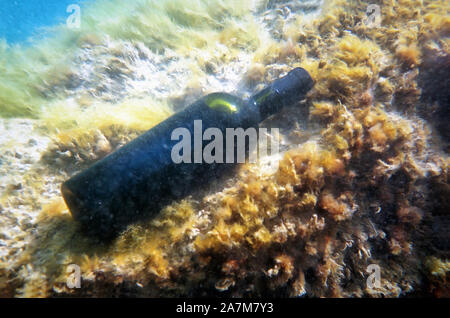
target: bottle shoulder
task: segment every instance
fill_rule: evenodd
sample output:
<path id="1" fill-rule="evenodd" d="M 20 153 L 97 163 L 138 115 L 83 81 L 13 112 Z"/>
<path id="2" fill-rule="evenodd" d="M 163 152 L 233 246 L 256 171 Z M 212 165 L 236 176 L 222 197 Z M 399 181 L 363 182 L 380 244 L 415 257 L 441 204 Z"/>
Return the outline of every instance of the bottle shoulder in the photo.
<path id="1" fill-rule="evenodd" d="M 220 92 L 216 92 L 207 95 L 202 98 L 203 102 L 211 109 L 220 112 L 230 114 L 234 114 L 238 113 L 242 110 L 245 105 L 245 101 L 238 97 L 231 94 Z"/>
<path id="2" fill-rule="evenodd" d="M 232 118 L 239 123 L 242 127 L 255 126 L 260 122 L 260 118 L 258 109 L 257 105 L 249 100 L 244 100 L 234 95 L 227 93 L 218 92 L 207 95 L 202 98 L 203 103 L 209 109 L 213 110 L 215 114 L 220 114 L 220 115 L 231 119 Z"/>

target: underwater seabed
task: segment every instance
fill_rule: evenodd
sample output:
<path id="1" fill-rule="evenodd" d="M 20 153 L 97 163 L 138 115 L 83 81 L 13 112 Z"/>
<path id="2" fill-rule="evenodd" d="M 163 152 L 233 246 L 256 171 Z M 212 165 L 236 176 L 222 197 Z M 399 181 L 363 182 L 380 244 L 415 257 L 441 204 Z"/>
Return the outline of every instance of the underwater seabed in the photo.
<path id="1" fill-rule="evenodd" d="M 98 0 L 84 11 L 80 30 L 55 27 L 54 36 L 25 47 L 0 43 L 0 297 L 230 296 L 337 297 L 387 297 L 422 296 L 449 297 L 450 249 L 449 123 L 450 19 L 448 0 L 297 1 L 143 0 L 128 2 Z M 304 102 L 269 119 L 262 125 L 280 127 L 283 152 L 276 171 L 269 171 L 266 164 L 242 166 L 234 176 L 216 182 L 188 198 L 168 206 L 154 219 L 134 224 L 111 243 L 99 244 L 81 233 L 60 196 L 60 183 L 203 95 L 218 90 L 246 97 L 298 65 L 306 69 L 317 83 Z M 369 4 L 379 4 L 381 21 L 377 27 L 367 25 L 366 10 Z M 69 288 L 67 281 L 74 275 L 66 270 L 72 263 L 81 267 L 81 288 Z M 370 286 L 367 282 L 374 264 L 380 266 L 380 285 Z"/>

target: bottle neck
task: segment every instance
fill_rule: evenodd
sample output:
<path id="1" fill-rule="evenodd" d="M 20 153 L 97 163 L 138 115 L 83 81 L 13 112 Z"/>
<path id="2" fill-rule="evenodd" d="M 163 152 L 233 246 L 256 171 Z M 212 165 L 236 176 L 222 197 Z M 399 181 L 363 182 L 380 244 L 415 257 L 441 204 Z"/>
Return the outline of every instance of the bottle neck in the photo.
<path id="1" fill-rule="evenodd" d="M 250 98 L 249 102 L 252 106 L 252 108 L 257 109 L 261 121 L 278 112 L 285 106 L 280 103 L 280 98 L 279 94 L 275 91 L 274 92 L 271 86 L 270 86 L 265 88 L 259 92 L 255 94 Z"/>
<path id="2" fill-rule="evenodd" d="M 250 107 L 257 109 L 260 115 L 260 121 L 264 120 L 268 117 L 280 111 L 283 107 L 295 104 L 297 102 L 303 99 L 307 93 L 313 86 L 314 82 L 306 70 L 302 68 L 295 68 L 285 76 L 273 82 L 272 84 L 261 91 L 255 94 L 250 98 L 249 103 Z"/>

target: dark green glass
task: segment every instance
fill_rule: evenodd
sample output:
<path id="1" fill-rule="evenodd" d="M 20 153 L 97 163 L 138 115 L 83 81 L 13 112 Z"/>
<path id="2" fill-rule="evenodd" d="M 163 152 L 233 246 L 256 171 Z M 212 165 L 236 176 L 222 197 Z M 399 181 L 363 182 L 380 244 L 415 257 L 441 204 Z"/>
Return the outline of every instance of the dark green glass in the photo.
<path id="1" fill-rule="evenodd" d="M 202 135 L 205 130 L 212 127 L 220 129 L 225 137 L 225 128 L 242 128 L 257 127 L 259 123 L 285 106 L 293 104 L 303 98 L 313 85 L 313 80 L 303 68 L 296 68 L 269 86 L 246 101 L 227 93 L 214 93 L 206 96 L 162 122 L 134 140 L 113 152 L 87 169 L 77 174 L 62 184 L 61 191 L 74 219 L 78 221 L 85 232 L 101 239 L 111 239 L 131 222 L 152 216 L 172 200 L 184 197 L 200 186 L 216 180 L 229 168 L 227 163 L 196 163 L 195 152 L 191 153 L 191 163 L 175 163 L 171 158 L 172 149 L 180 140 L 172 140 L 172 132 L 178 128 L 186 128 L 194 139 L 194 121 L 201 120 L 202 126 Z M 208 143 L 202 140 L 202 149 Z"/>

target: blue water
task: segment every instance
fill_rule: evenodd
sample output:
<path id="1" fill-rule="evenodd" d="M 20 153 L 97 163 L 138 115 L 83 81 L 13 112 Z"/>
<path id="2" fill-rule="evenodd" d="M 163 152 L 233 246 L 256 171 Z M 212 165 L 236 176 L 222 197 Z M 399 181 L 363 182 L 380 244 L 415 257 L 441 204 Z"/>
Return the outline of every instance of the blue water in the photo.
<path id="1" fill-rule="evenodd" d="M 0 0 L 0 39 L 5 39 L 10 44 L 27 42 L 31 38 L 37 36 L 42 36 L 44 31 L 44 27 L 52 26 L 60 23 L 64 23 L 71 13 L 65 12 L 70 4 L 79 4 L 82 10 L 82 4 L 88 2 L 85 0 Z"/>

